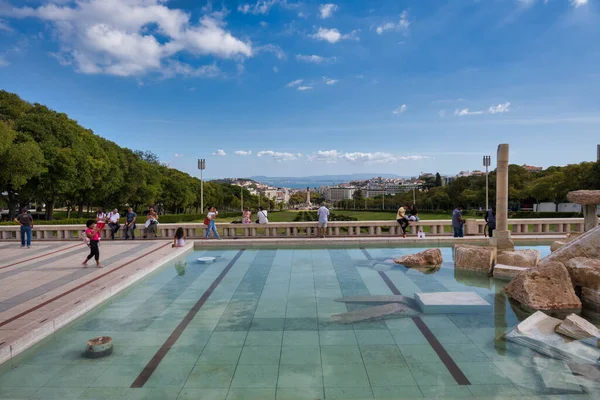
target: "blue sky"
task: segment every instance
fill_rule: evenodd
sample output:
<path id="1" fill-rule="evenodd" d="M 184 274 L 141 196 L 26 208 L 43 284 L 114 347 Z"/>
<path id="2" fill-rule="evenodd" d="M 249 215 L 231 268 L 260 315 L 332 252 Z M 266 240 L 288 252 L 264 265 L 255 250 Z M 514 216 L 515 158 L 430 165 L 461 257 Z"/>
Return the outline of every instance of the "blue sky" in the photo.
<path id="1" fill-rule="evenodd" d="M 297 176 L 365 172 L 415 175 L 422 171 L 454 174 L 462 170 L 480 169 L 482 154 L 494 157 L 498 142 L 511 144 L 511 162 L 547 166 L 594 160 L 600 137 L 600 3 L 596 0 L 369 0 L 324 1 L 266 0 L 213 1 L 177 0 L 0 0 L 0 88 L 66 113 L 100 135 L 129 148 L 151 150 L 173 166 L 196 175 L 196 158 L 207 158 L 206 177 L 271 176 Z"/>

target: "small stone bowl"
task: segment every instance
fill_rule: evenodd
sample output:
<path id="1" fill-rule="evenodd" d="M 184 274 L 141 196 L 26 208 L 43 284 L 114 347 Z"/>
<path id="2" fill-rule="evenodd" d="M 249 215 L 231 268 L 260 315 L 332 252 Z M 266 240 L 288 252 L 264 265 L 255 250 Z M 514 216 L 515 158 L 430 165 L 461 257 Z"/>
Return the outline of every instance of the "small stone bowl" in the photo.
<path id="1" fill-rule="evenodd" d="M 205 264 L 206 264 L 215 262 L 216 258 L 214 257 L 201 257 L 196 260 L 200 263 Z"/>
<path id="2" fill-rule="evenodd" d="M 107 336 L 100 336 L 87 341 L 87 348 L 85 354 L 86 358 L 99 358 L 107 356 L 112 354 L 113 349 L 112 338 Z"/>

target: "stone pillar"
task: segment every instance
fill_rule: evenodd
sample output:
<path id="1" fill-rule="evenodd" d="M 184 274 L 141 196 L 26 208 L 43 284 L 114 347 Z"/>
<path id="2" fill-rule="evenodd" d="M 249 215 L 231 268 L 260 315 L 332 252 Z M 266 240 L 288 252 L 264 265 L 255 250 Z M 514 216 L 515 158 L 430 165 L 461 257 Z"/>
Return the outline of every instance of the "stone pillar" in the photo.
<path id="1" fill-rule="evenodd" d="M 508 176 L 509 154 L 509 144 L 502 144 L 498 145 L 496 179 L 497 183 L 496 194 L 496 229 L 491 243 L 496 246 L 498 250 L 514 250 L 514 244 L 511 239 L 511 234 L 508 228 Z"/>
<path id="2" fill-rule="evenodd" d="M 587 205 L 582 205 L 584 218 L 584 232 L 588 232 L 598 226 L 598 217 L 596 214 L 597 208 L 597 204 L 585 204 Z"/>
<path id="3" fill-rule="evenodd" d="M 309 208 L 311 206 L 310 195 L 310 189 L 311 188 L 307 187 L 306 204 Z"/>

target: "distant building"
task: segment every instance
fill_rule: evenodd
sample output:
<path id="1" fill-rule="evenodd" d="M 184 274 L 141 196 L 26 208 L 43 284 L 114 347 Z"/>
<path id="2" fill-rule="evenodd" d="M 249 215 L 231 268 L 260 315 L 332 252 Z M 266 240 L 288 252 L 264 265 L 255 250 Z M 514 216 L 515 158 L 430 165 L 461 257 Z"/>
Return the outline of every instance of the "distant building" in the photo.
<path id="1" fill-rule="evenodd" d="M 322 193 L 327 201 L 339 201 L 347 199 L 352 199 L 356 189 L 355 187 L 329 187 Z"/>
<path id="2" fill-rule="evenodd" d="M 485 176 L 485 172 L 477 170 L 473 170 L 471 173 L 471 176 Z"/>
<path id="3" fill-rule="evenodd" d="M 470 176 L 470 172 L 468 171 L 460 171 L 456 176 L 457 178 L 462 177 L 466 177 Z"/>
<path id="4" fill-rule="evenodd" d="M 382 196 L 386 194 L 386 190 L 382 189 L 366 189 L 368 190 L 364 191 L 366 199 L 367 198 L 373 198 L 378 196 Z"/>
<path id="5" fill-rule="evenodd" d="M 543 168 L 542 167 L 538 167 L 525 164 L 524 163 L 522 167 L 528 172 L 539 172 L 543 170 Z"/>

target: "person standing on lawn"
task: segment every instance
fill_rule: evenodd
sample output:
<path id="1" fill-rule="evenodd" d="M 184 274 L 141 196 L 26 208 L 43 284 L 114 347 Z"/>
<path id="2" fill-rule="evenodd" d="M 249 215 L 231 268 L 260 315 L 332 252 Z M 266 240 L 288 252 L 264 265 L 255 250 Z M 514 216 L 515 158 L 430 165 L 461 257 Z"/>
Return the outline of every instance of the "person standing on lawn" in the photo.
<path id="1" fill-rule="evenodd" d="M 125 240 L 127 240 L 128 239 L 130 234 L 133 241 L 135 239 L 135 235 L 136 223 L 135 225 L 137 214 L 133 211 L 132 207 L 129 207 L 127 212 L 126 215 L 126 222 L 124 226 L 125 234 Z"/>
<path id="2" fill-rule="evenodd" d="M 21 249 L 27 246 L 28 250 L 31 245 L 31 235 L 34 224 L 33 218 L 31 214 L 30 215 L 28 211 L 25 207 L 21 209 L 21 213 L 14 218 L 14 221 L 20 224 Z"/>

